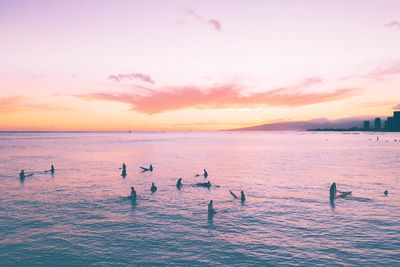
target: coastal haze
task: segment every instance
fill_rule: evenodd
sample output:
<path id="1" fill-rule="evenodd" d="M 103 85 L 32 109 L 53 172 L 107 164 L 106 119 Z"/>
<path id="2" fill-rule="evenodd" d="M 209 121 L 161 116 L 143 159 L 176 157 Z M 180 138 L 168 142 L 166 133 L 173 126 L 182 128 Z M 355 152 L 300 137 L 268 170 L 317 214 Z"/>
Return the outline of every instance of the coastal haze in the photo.
<path id="1" fill-rule="evenodd" d="M 397 266 L 400 262 L 400 205 L 399 176 L 400 140 L 400 135 L 393 133 L 250 132 L 196 132 L 100 133 L 4 133 L 0 134 L 0 174 L 2 187 L 0 197 L 0 266 L 142 266 L 146 265 L 217 266 L 315 265 L 372 266 Z M 339 190 L 352 191 L 352 196 L 329 203 L 329 185 L 336 181 Z M 208 171 L 212 189 L 193 187 L 194 183 L 207 181 L 202 177 L 194 177 L 196 173 L 201 173 L 205 167 Z M 246 201 L 243 205 L 229 194 L 229 189 L 238 194 L 242 189 L 246 194 Z M 16 175 L 22 167 L 35 174 L 21 182 Z M 136 205 L 125 197 L 130 193 L 130 186 L 135 186 L 138 196 Z M 207 214 L 207 202 L 212 199 L 217 213 L 210 219 Z M 154 165 L 154 172 L 141 173 L 139 166 Z M 124 161 L 127 165 L 127 177 L 122 179 L 120 167 Z M 42 172 L 54 163 L 56 170 L 54 175 Z M 181 192 L 174 185 L 179 177 L 184 178 Z M 159 190 L 151 195 L 150 186 L 154 181 Z M 389 190 L 389 195 L 384 197 L 383 190 Z"/>

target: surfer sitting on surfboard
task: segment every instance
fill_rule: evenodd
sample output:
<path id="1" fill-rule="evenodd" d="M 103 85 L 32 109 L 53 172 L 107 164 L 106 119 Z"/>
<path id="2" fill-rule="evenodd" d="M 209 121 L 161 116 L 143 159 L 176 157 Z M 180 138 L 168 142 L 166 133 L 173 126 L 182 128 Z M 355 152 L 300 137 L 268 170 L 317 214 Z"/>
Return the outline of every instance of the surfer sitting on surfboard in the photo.
<path id="1" fill-rule="evenodd" d="M 52 167 L 48 170 L 45 170 L 46 173 L 51 172 L 49 173 L 53 174 L 55 173 L 55 169 L 53 165 L 50 166 Z"/>
<path id="2" fill-rule="evenodd" d="M 153 166 L 150 164 L 149 168 L 141 167 L 140 167 L 142 170 L 142 172 L 147 172 L 148 171 L 152 172 L 153 170 Z"/>
<path id="3" fill-rule="evenodd" d="M 25 174 L 24 170 L 21 170 L 19 174 L 19 178 L 22 180 L 23 180 L 27 177 L 34 175 L 34 173 L 26 174 Z"/>
<path id="4" fill-rule="evenodd" d="M 343 198 L 352 194 L 352 191 L 338 191 L 336 185 L 336 183 L 333 183 L 330 187 L 330 196 L 331 202 L 333 199 L 342 198 Z M 339 193 L 338 195 L 336 194 Z"/>
<path id="5" fill-rule="evenodd" d="M 203 176 L 205 178 L 209 177 L 208 176 L 208 171 L 207 173 L 206 169 L 203 169 L 203 175 L 197 174 L 196 173 L 195 177 Z"/>
<path id="6" fill-rule="evenodd" d="M 244 191 L 241 191 L 241 201 L 242 203 L 245 202 L 245 196 Z M 238 199 L 238 196 L 230 190 L 231 191 L 229 191 L 232 196 L 236 199 Z"/>

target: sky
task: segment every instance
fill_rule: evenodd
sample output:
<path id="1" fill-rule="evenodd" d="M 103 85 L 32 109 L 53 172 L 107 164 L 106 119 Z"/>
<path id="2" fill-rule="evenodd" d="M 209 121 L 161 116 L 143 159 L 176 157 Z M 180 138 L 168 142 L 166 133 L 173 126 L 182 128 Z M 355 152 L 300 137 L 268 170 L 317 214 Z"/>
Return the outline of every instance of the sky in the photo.
<path id="1" fill-rule="evenodd" d="M 254 1 L 250 0 L 210 1 L 121 1 L 84 0 L 80 1 L 0 0 L 0 130 L 209 130 L 230 129 L 283 121 L 296 121 L 320 118 L 334 119 L 365 116 L 388 116 L 400 106 L 400 0 L 351 0 L 341 1 L 306 0 Z"/>

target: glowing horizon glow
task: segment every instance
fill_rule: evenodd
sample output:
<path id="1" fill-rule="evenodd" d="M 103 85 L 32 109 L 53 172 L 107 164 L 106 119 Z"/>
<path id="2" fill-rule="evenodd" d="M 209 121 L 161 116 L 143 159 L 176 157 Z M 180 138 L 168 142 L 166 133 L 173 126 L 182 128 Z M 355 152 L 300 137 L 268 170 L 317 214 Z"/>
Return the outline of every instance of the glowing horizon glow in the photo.
<path id="1" fill-rule="evenodd" d="M 161 5 L 156 1 L 120 1 L 113 3 L 106 1 L 1 1 L 0 6 L 0 130 L 212 130 L 238 128 L 272 122 L 307 120 L 324 117 L 330 119 L 370 115 L 389 116 L 400 103 L 398 92 L 400 77 L 400 17 L 398 13 L 400 2 L 393 0 L 367 3 L 361 0 L 329 2 L 323 1 L 236 2 L 226 1 L 168 1 Z"/>

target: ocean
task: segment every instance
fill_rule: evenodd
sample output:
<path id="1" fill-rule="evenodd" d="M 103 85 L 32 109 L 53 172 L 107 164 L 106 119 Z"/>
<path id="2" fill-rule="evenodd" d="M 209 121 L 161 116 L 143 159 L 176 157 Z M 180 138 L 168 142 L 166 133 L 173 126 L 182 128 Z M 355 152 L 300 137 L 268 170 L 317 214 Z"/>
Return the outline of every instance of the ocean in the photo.
<path id="1" fill-rule="evenodd" d="M 400 133 L 282 132 L 222 132 L 148 132 L 144 133 L 66 132 L 0 132 L 0 266 L 400 266 Z M 339 191 L 352 191 L 352 196 L 329 202 L 329 187 L 334 181 Z M 136 203 L 127 199 L 131 185 L 135 187 L 138 196 Z M 244 204 L 230 195 L 230 189 L 239 196 L 242 189 L 247 195 Z M 214 200 L 215 216 L 208 216 L 207 205 L 210 200 Z M 34 174 L 21 181 L 18 174 L 21 169 Z M 210 189 L 193 186 L 197 183 L 209 181 L 213 184 Z M 148 167 L 151 163 L 154 168 L 153 172 L 141 172 L 140 166 Z M 127 166 L 127 176 L 123 179 L 120 168 L 124 162 Z M 180 176 L 184 185 L 179 191 L 174 184 Z M 52 163 L 56 168 L 55 174 L 45 173 Z M 159 190 L 152 194 L 150 188 L 153 181 Z M 207 170 L 209 177 L 195 176 L 203 173 L 203 169 Z M 386 190 L 390 193 L 386 196 L 382 193 Z"/>

